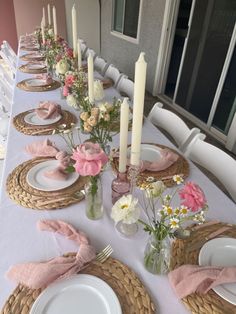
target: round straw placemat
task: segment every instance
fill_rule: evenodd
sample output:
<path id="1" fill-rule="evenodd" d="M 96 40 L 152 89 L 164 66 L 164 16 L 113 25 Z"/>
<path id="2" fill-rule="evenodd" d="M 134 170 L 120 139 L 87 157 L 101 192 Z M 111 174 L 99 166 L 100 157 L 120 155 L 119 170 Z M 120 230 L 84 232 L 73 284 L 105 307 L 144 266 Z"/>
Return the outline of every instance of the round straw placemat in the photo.
<path id="1" fill-rule="evenodd" d="M 189 238 L 182 240 L 179 239 L 175 240 L 172 246 L 171 269 L 174 269 L 182 265 L 187 264 L 198 264 L 198 257 L 201 247 L 191 251 L 191 247 L 195 246 L 202 241 L 206 242 L 205 238 L 220 228 L 228 225 L 223 223 L 219 223 L 209 226 L 204 226 L 198 230 L 192 232 Z M 236 307 L 223 299 L 212 290 L 211 290 L 206 294 L 201 294 L 195 293 L 188 296 L 182 299 L 184 304 L 192 313 L 197 314 L 236 314 Z M 220 236 L 236 238 L 236 224 L 234 226 L 220 235 Z"/>
<path id="2" fill-rule="evenodd" d="M 21 50 L 28 51 L 37 51 L 40 49 L 38 47 L 26 46 L 24 45 L 20 47 Z"/>
<path id="3" fill-rule="evenodd" d="M 30 186 L 27 182 L 27 175 L 29 170 L 36 165 L 42 162 L 49 160 L 53 160 L 53 158 L 38 157 L 27 161 L 17 166 L 9 175 L 7 179 L 6 185 L 6 189 L 8 194 L 10 198 L 18 204 L 28 208 L 42 210 L 52 210 L 67 207 L 72 204 L 80 202 L 84 197 L 84 191 L 83 193 L 84 186 L 87 181 L 87 177 L 80 176 L 75 183 L 66 188 L 56 191 L 46 192 L 48 191 L 41 191 Z"/>
<path id="4" fill-rule="evenodd" d="M 30 86 L 26 83 L 32 79 L 30 77 L 30 79 L 26 79 L 18 83 L 17 82 L 17 87 L 23 90 L 33 92 L 40 92 L 51 91 L 56 89 L 60 87 L 61 87 L 61 83 L 59 81 L 53 80 L 51 84 L 43 86 Z"/>
<path id="5" fill-rule="evenodd" d="M 145 182 L 148 177 L 152 177 L 156 180 L 163 180 L 163 181 L 167 187 L 171 187 L 177 184 L 172 179 L 173 175 L 179 174 L 183 176 L 184 180 L 189 174 L 189 166 L 188 162 L 183 156 L 173 149 L 165 146 L 164 145 L 149 143 L 144 143 L 142 144 L 147 144 L 154 145 L 160 148 L 168 148 L 179 156 L 178 160 L 169 167 L 167 169 L 160 171 L 148 171 L 146 170 L 139 174 L 138 178 L 137 183 L 138 186 Z M 119 157 L 113 157 L 113 159 L 111 162 L 112 169 L 117 173 L 119 168 Z"/>
<path id="6" fill-rule="evenodd" d="M 29 64 L 27 64 L 29 63 L 25 64 L 19 67 L 19 70 L 22 72 L 31 74 L 35 74 L 46 73 L 47 71 L 46 65 L 44 68 L 37 69 L 33 69 L 28 67 Z"/>
<path id="7" fill-rule="evenodd" d="M 70 128 L 71 124 L 72 123 L 76 123 L 77 119 L 73 114 L 68 111 L 64 110 L 62 110 L 62 118 L 58 121 L 49 125 L 41 125 L 43 126 L 34 125 L 27 123 L 24 118 L 28 114 L 35 111 L 34 110 L 33 108 L 32 110 L 26 111 L 19 114 L 13 118 L 13 124 L 18 131 L 24 134 L 29 135 L 37 136 L 38 135 L 48 135 L 52 134 L 53 130 L 59 126 L 59 125 L 64 124 L 66 125 L 65 129 Z"/>
<path id="8" fill-rule="evenodd" d="M 21 60 L 26 61 L 44 61 L 45 59 L 45 57 L 41 56 L 35 56 L 34 57 L 35 53 L 29 53 L 22 55 L 20 58 Z"/>
<path id="9" fill-rule="evenodd" d="M 158 313 L 155 308 L 144 286 L 134 272 L 118 260 L 109 257 L 103 264 L 96 261 L 90 263 L 88 267 L 79 273 L 94 275 L 105 281 L 115 292 L 121 304 L 123 314 L 151 314 Z M 0 314 L 29 314 L 31 308 L 34 302 L 40 294 L 42 290 L 33 290 L 19 284 L 17 287 L 7 300 Z"/>

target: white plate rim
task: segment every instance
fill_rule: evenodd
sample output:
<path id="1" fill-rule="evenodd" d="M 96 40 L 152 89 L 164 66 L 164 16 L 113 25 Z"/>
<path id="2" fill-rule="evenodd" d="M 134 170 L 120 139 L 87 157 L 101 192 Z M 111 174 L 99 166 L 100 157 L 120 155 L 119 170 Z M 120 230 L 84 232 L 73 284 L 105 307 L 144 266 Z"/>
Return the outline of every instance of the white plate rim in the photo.
<path id="1" fill-rule="evenodd" d="M 24 121 L 29 124 L 32 125 L 39 126 L 50 125 L 57 122 L 61 120 L 62 117 L 59 113 L 58 117 L 57 117 L 53 119 L 40 119 L 40 118 L 38 119 L 42 121 L 42 122 L 37 124 L 33 123 L 29 120 L 28 119 L 33 116 L 36 116 L 37 115 L 35 111 L 31 112 L 30 112 L 24 116 Z M 43 123 L 43 121 L 47 122 L 49 123 Z"/>
<path id="2" fill-rule="evenodd" d="M 76 182 L 79 177 L 79 174 L 75 172 L 70 174 L 71 175 L 74 177 L 73 180 L 69 181 L 65 180 L 66 181 L 62 181 L 50 179 L 48 177 L 48 180 L 52 180 L 53 182 L 57 181 L 58 182 L 62 182 L 68 183 L 67 185 L 60 187 L 56 188 L 54 187 L 46 188 L 48 187 L 43 188 L 35 183 L 35 184 L 31 181 L 36 181 L 32 179 L 35 172 L 39 170 L 45 165 L 47 164 L 49 165 L 55 163 L 55 167 L 59 162 L 59 161 L 55 159 L 49 159 L 51 160 L 44 161 L 40 163 L 37 164 L 28 170 L 26 177 L 26 180 L 29 185 L 35 189 L 42 191 L 48 192 L 52 192 L 61 190 L 66 188 L 70 186 Z"/>
<path id="3" fill-rule="evenodd" d="M 41 70 L 46 68 L 46 65 L 37 63 L 36 64 L 32 64 L 28 63 L 27 65 L 26 63 L 26 68 L 30 70 Z M 30 67 L 32 66 L 37 66 L 35 67 Z"/>
<path id="4" fill-rule="evenodd" d="M 221 244 L 232 245 L 233 244 L 236 248 L 236 239 L 228 237 L 225 237 L 221 238 L 216 238 L 209 241 L 204 244 L 201 249 L 199 253 L 198 261 L 200 266 L 209 266 L 209 265 L 206 260 L 210 253 L 211 253 L 211 249 L 213 248 L 220 243 Z M 224 285 L 219 285 L 212 289 L 217 293 L 217 294 L 225 300 L 232 304 L 236 305 L 236 301 L 235 294 L 231 293 L 222 286 Z"/>
<path id="5" fill-rule="evenodd" d="M 40 78 L 41 79 L 37 78 L 30 78 L 32 79 L 28 79 L 26 82 L 26 84 L 30 87 L 44 87 L 50 85 L 52 84 L 50 83 L 46 83 L 46 82 L 45 80 Z M 34 81 L 38 81 L 36 80 L 41 81 L 42 81 L 42 84 L 40 85 L 33 85 L 29 84 L 29 82 Z"/>
<path id="6" fill-rule="evenodd" d="M 157 146 L 154 144 L 145 143 L 141 143 L 141 155 L 143 150 L 144 151 L 146 149 L 150 148 L 155 151 L 157 152 L 157 153 L 160 157 L 161 159 L 161 148 Z M 128 153 L 132 152 L 131 151 L 131 147 L 132 146 L 128 147 Z"/>
<path id="7" fill-rule="evenodd" d="M 53 292 L 57 289 L 61 289 L 71 282 L 76 282 L 81 281 L 78 283 L 88 280 L 92 281 L 95 283 L 99 283 L 102 288 L 107 290 L 111 297 L 113 297 L 113 302 L 116 306 L 116 312 L 114 312 L 114 308 L 112 308 L 112 314 L 122 314 L 122 312 L 119 300 L 115 292 L 114 291 L 106 282 L 99 278 L 95 276 L 87 274 L 75 274 L 66 279 L 63 279 L 54 283 L 50 285 L 39 295 L 35 301 L 32 306 L 29 314 L 41 314 L 45 306 L 50 299 L 50 298 L 54 296 Z M 48 296 L 46 295 L 49 294 Z"/>

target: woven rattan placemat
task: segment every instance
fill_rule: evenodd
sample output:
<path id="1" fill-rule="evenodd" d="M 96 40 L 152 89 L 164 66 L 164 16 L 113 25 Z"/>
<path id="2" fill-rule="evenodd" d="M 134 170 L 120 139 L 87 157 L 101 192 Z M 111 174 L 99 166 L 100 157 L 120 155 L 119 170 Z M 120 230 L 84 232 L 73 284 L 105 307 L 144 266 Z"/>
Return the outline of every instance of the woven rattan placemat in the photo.
<path id="1" fill-rule="evenodd" d="M 19 70 L 22 72 L 31 74 L 35 74 L 46 73 L 47 71 L 46 65 L 45 68 L 41 68 L 37 69 L 29 68 L 28 65 L 30 64 L 27 64 L 29 63 L 25 64 L 19 67 Z"/>
<path id="2" fill-rule="evenodd" d="M 30 113 L 34 111 L 34 109 L 28 111 L 26 111 L 19 114 L 13 118 L 13 123 L 16 129 L 20 132 L 27 135 L 47 135 L 52 134 L 52 131 L 57 127 L 62 124 L 65 124 L 69 128 L 71 124 L 72 123 L 76 123 L 77 119 L 73 114 L 68 111 L 64 110 L 62 112 L 62 118 L 58 121 L 55 123 L 48 125 L 38 126 L 27 123 L 24 119 L 25 116 Z"/>
<path id="3" fill-rule="evenodd" d="M 154 145 L 161 148 L 167 148 L 179 155 L 179 157 L 177 161 L 165 170 L 153 172 L 154 171 L 148 171 L 146 170 L 139 175 L 138 180 L 138 185 L 142 184 L 148 177 L 153 177 L 157 180 L 161 180 L 162 179 L 166 186 L 170 187 L 176 184 L 172 179 L 172 176 L 176 174 L 182 174 L 183 178 L 184 178 L 188 177 L 189 173 L 189 166 L 188 162 L 183 156 L 173 149 L 170 148 L 163 145 L 156 144 L 150 143 L 144 143 L 142 144 L 147 144 Z M 117 173 L 118 172 L 119 164 L 119 158 L 114 156 L 111 162 L 112 169 Z"/>
<path id="4" fill-rule="evenodd" d="M 46 58 L 42 56 L 38 56 L 32 57 L 35 55 L 35 51 L 34 53 L 28 53 L 21 56 L 20 59 L 24 61 L 44 61 L 45 59 Z"/>
<path id="5" fill-rule="evenodd" d="M 102 263 L 95 261 L 89 264 L 89 266 L 80 273 L 93 275 L 102 279 L 114 290 L 121 304 L 123 314 L 151 314 L 158 313 L 155 309 L 153 304 L 145 288 L 134 272 L 121 262 L 110 257 L 106 262 Z M 28 314 L 34 302 L 41 292 L 41 290 L 32 290 L 24 286 L 19 285 L 10 296 L 2 309 L 1 314 Z M 81 312 L 78 309 L 78 314 Z"/>
<path id="6" fill-rule="evenodd" d="M 17 82 L 17 87 L 25 91 L 36 92 L 40 92 L 51 91 L 57 89 L 57 88 L 61 87 L 61 83 L 59 81 L 53 80 L 51 84 L 43 86 L 29 86 L 27 83 L 27 81 L 31 80 L 31 77 L 30 79 L 26 79 L 18 83 Z"/>
<path id="7" fill-rule="evenodd" d="M 51 210 L 63 208 L 76 203 L 80 202 L 84 197 L 84 193 L 79 191 L 84 190 L 84 186 L 87 181 L 87 177 L 80 176 L 77 181 L 67 188 L 56 191 L 51 192 L 41 191 L 34 188 L 28 184 L 26 179 L 28 171 L 34 166 L 40 163 L 48 160 L 52 160 L 53 158 L 38 157 L 27 161 L 17 166 L 9 175 L 7 179 L 6 185 L 6 189 L 8 194 L 10 198 L 18 204 L 28 208 L 42 210 Z"/>
<path id="8" fill-rule="evenodd" d="M 174 269 L 184 264 L 198 264 L 198 256 L 201 248 L 197 249 L 193 251 L 189 251 L 189 248 L 203 240 L 209 235 L 213 232 L 224 226 L 227 226 L 227 224 L 220 223 L 204 227 L 198 230 L 194 231 L 188 239 L 184 240 L 177 239 L 173 244 L 172 248 L 171 265 L 171 269 Z M 188 309 L 194 314 L 236 314 L 236 307 L 223 299 L 219 296 L 211 289 L 207 294 L 199 294 L 195 293 L 188 296 L 182 299 L 183 302 Z M 232 228 L 224 232 L 221 236 L 236 238 L 236 224 Z"/>
<path id="9" fill-rule="evenodd" d="M 28 51 L 39 51 L 39 48 L 35 47 L 22 45 L 20 48 L 21 50 Z"/>

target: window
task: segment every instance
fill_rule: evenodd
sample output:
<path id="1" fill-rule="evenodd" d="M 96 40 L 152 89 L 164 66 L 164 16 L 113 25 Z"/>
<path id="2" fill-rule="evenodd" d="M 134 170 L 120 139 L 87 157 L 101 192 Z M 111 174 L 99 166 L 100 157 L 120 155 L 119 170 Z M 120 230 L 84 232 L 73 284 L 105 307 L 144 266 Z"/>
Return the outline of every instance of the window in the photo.
<path id="1" fill-rule="evenodd" d="M 113 23 L 113 30 L 129 37 L 135 38 L 136 39 L 137 38 L 138 28 L 139 17 L 140 5 L 141 0 L 114 0 Z"/>

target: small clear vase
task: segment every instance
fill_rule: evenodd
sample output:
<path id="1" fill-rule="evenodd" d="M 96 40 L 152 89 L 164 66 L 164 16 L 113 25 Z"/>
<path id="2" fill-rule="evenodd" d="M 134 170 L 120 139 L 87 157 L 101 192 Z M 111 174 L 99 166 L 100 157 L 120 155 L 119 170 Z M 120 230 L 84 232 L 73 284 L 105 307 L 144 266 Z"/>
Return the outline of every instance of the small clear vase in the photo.
<path id="1" fill-rule="evenodd" d="M 94 176 L 96 177 L 91 177 L 90 181 L 85 185 L 85 190 L 86 210 L 86 214 L 89 219 L 93 220 L 97 220 L 103 217 L 103 197 L 101 180 L 100 176 Z"/>
<path id="2" fill-rule="evenodd" d="M 167 235 L 164 239 L 160 240 L 154 235 L 152 234 L 149 238 L 148 242 L 145 249 L 144 256 L 144 264 L 146 269 L 150 272 L 154 274 L 158 274 L 160 275 L 168 273 L 170 265 L 170 254 L 171 246 L 170 239 Z"/>
<path id="3" fill-rule="evenodd" d="M 137 223 L 133 223 L 129 224 L 125 223 L 122 221 L 121 221 L 116 224 L 116 228 L 122 235 L 126 237 L 130 237 L 137 233 L 138 229 L 138 225 Z"/>

